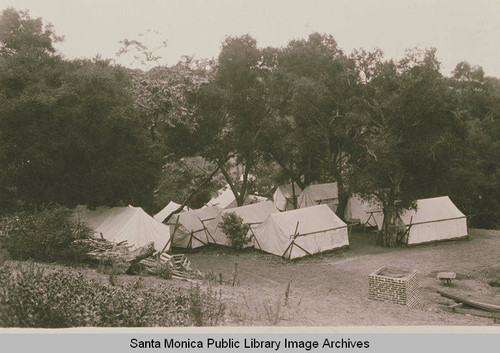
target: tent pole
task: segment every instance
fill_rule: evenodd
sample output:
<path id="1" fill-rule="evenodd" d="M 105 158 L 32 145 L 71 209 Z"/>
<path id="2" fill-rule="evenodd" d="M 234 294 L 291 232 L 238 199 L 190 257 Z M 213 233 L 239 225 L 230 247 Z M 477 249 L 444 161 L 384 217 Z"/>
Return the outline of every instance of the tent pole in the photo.
<path id="1" fill-rule="evenodd" d="M 208 237 L 207 234 L 211 236 L 209 237 L 215 242 L 213 243 L 217 245 L 217 243 L 213 237 L 208 229 L 208 228 L 205 227 L 205 225 L 199 217 L 198 218 L 199 220 L 203 226 L 203 228 L 205 231 L 206 238 L 206 242 L 205 245 L 209 243 Z"/>
<path id="2" fill-rule="evenodd" d="M 297 221 L 296 227 L 294 232 L 294 236 L 292 241 L 286 249 L 282 256 L 282 257 L 286 258 L 285 256 L 288 250 L 290 249 L 290 253 L 288 259 L 289 260 L 291 261 L 291 256 L 292 248 L 295 243 L 295 239 L 298 235 L 297 230 L 298 232 L 299 223 L 301 222 Z"/>
<path id="3" fill-rule="evenodd" d="M 178 228 L 179 222 L 179 218 L 177 218 L 174 228 L 174 230 L 169 239 L 161 251 L 160 254 L 162 254 L 170 243 L 174 244 L 173 243 L 174 236 Z"/>
<path id="4" fill-rule="evenodd" d="M 187 248 L 192 249 L 192 245 L 193 231 L 191 231 L 190 235 L 191 235 L 189 240 Z"/>
<path id="5" fill-rule="evenodd" d="M 379 227 L 378 226 L 378 225 L 374 217 L 373 216 L 373 212 L 367 212 L 371 214 L 370 215 L 363 225 L 365 227 L 369 225 L 369 224 L 370 219 L 374 218 L 373 219 L 375 222 L 375 226 Z"/>
<path id="6" fill-rule="evenodd" d="M 252 238 L 256 240 L 257 244 L 258 245 L 260 250 L 262 250 L 262 249 L 258 240 L 255 235 L 251 226 L 250 225 L 250 230 L 252 234 L 251 240 Z"/>
<path id="7" fill-rule="evenodd" d="M 298 235 L 297 231 L 299 226 L 299 221 L 297 221 L 296 227 L 294 233 L 294 238 Z"/>
<path id="8" fill-rule="evenodd" d="M 285 258 L 286 260 L 286 256 L 285 256 L 288 251 L 290 249 L 290 253 L 288 260 L 291 260 L 291 250 L 290 248 L 292 247 L 294 243 L 294 239 L 288 246 L 284 252 L 282 256 L 282 258 Z"/>
<path id="9" fill-rule="evenodd" d="M 407 227 L 407 228 L 399 240 L 399 241 L 403 240 L 407 235 L 406 239 L 406 243 L 408 246 L 409 237 L 409 233 L 411 228 L 413 224 L 412 223 L 413 217 L 412 215 L 410 219 L 410 223 Z"/>
<path id="10" fill-rule="evenodd" d="M 302 250 L 308 255 L 312 256 L 312 254 L 305 249 L 299 245 L 295 243 L 293 244 Z"/>
<path id="11" fill-rule="evenodd" d="M 192 241 L 192 237 L 193 238 L 197 240 L 204 245 L 208 244 L 206 243 L 194 235 L 197 231 L 195 232 L 196 231 L 192 231 L 191 236 L 192 236 L 191 239 Z M 191 245 L 192 247 L 192 244 Z"/>

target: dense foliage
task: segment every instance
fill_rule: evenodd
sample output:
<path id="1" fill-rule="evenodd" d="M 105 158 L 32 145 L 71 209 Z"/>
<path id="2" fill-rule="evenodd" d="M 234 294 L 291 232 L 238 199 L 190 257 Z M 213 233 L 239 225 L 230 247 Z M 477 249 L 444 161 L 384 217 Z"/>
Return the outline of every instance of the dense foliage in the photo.
<path id="1" fill-rule="evenodd" d="M 131 91 L 131 77 L 128 70 L 98 59 L 67 61 L 56 54 L 51 43 L 57 39 L 51 26 L 43 26 L 40 19 L 32 20 L 27 13 L 8 9 L 0 16 L 0 189 L 2 194 L 0 209 L 6 211 L 22 208 L 33 208 L 54 202 L 72 207 L 80 203 L 92 205 L 114 205 L 118 202 L 149 205 L 161 164 L 159 151 L 150 144 L 148 132 L 137 119 Z"/>
<path id="2" fill-rule="evenodd" d="M 251 225 L 244 223 L 242 218 L 233 212 L 229 212 L 224 214 L 220 223 L 219 226 L 221 229 L 227 236 L 230 241 L 232 247 L 236 249 L 242 249 L 249 241 L 247 235 Z"/>
<path id="3" fill-rule="evenodd" d="M 89 237 L 92 233 L 90 229 L 85 225 L 77 221 L 73 216 L 71 210 L 64 207 L 56 207 L 46 208 L 38 212 L 21 212 L 9 217 L 5 217 L 2 224 L 0 243 L 8 252 L 11 257 L 16 260 L 32 260 L 46 262 L 81 263 L 87 261 L 86 253 L 90 250 L 87 247 L 78 241 Z"/>
<path id="4" fill-rule="evenodd" d="M 355 50 L 350 54 L 345 53 L 331 35 L 313 33 L 306 39 L 292 40 L 283 48 L 259 48 L 255 39 L 248 35 L 228 38 L 223 42 L 218 60 L 201 61 L 185 58 L 172 67 L 159 65 L 148 71 L 128 70 L 99 59 L 69 61 L 59 56 L 52 45 L 59 40 L 51 26 L 44 26 L 40 19 L 31 19 L 28 13 L 7 9 L 0 16 L 0 191 L 0 212 L 34 208 L 53 202 L 71 206 L 81 203 L 92 205 L 112 205 L 127 203 L 158 210 L 171 200 L 196 207 L 206 202 L 221 180 L 231 188 L 240 206 L 251 193 L 271 194 L 271 184 L 295 181 L 302 188 L 314 182 L 337 182 L 339 193 L 338 215 L 342 217 L 348 197 L 354 193 L 376 198 L 385 206 L 384 244 L 395 244 L 394 221 L 404 208 L 413 207 L 415 199 L 448 195 L 469 218 L 469 226 L 494 228 L 500 226 L 500 80 L 487 76 L 482 69 L 461 61 L 449 78 L 441 73 L 435 50 L 409 50 L 401 60 L 384 59 L 382 51 Z"/>
<path id="5" fill-rule="evenodd" d="M 62 271 L 48 272 L 32 264 L 27 266 L 16 268 L 0 267 L 0 327 L 58 328 L 71 327 L 124 327 L 209 326 L 221 324 L 225 314 L 225 304 L 217 294 L 210 289 L 205 290 L 195 287 L 188 291 L 159 284 L 154 287 L 142 288 L 138 282 L 129 284 L 116 285 L 102 284 L 86 278 L 83 274 L 76 274 Z"/>

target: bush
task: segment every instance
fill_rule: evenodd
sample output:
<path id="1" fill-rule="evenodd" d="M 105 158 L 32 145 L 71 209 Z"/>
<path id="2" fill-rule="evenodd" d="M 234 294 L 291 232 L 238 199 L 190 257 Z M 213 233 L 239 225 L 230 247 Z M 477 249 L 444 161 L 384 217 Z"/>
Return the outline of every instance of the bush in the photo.
<path id="1" fill-rule="evenodd" d="M 210 290 L 204 291 L 197 287 L 188 291 L 184 289 L 174 289 L 163 284 L 146 288 L 136 283 L 115 285 L 101 284 L 85 278 L 81 273 L 58 271 L 46 273 L 32 263 L 16 268 L 0 267 L 0 327 L 11 327 L 61 328 L 68 327 L 133 327 L 215 325 L 221 322 L 225 311 L 225 304 Z"/>
<path id="2" fill-rule="evenodd" d="M 170 263 L 167 262 L 162 264 L 156 269 L 155 274 L 159 277 L 167 280 L 172 278 L 172 271 Z"/>
<path id="3" fill-rule="evenodd" d="M 222 295 L 220 290 L 218 294 L 211 289 L 213 288 L 208 288 L 205 292 L 201 290 L 199 286 L 197 285 L 191 287 L 189 294 L 189 312 L 195 326 L 214 326 L 219 324 L 224 315 L 226 307 L 222 300 Z"/>
<path id="4" fill-rule="evenodd" d="M 56 206 L 57 207 L 47 208 L 39 212 L 31 213 L 22 212 L 10 217 L 4 222 L 2 231 L 3 235 L 2 239 L 3 245 L 13 259 L 20 260 L 26 260 L 31 259 L 36 261 L 49 262 L 62 262 L 71 263 L 82 262 L 86 260 L 86 254 L 89 250 L 86 246 L 74 241 L 88 238 L 92 233 L 91 229 L 74 218 L 70 209 L 64 207 Z"/>
<path id="5" fill-rule="evenodd" d="M 250 228 L 250 225 L 244 223 L 241 217 L 233 212 L 230 212 L 223 215 L 219 226 L 226 235 L 231 242 L 232 247 L 236 249 L 242 249 L 249 241 L 247 234 Z"/>

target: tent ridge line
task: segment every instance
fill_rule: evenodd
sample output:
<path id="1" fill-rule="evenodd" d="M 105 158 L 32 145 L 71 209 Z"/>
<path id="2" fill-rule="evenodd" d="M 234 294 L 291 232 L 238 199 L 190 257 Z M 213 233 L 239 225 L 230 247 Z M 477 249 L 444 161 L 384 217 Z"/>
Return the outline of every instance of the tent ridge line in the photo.
<path id="1" fill-rule="evenodd" d="M 295 234 L 294 233 L 294 237 L 303 236 L 314 234 L 325 232 L 329 231 L 334 230 L 345 228 L 348 228 L 348 225 L 343 226 L 339 227 L 338 227 L 326 229 L 308 233 L 304 233 L 300 234 L 301 233 Z"/>
<path id="2" fill-rule="evenodd" d="M 442 222 L 447 221 L 460 219 L 465 218 L 467 218 L 467 216 L 461 216 L 459 217 L 449 218 L 445 219 L 433 220 L 429 221 L 421 222 L 407 224 L 403 225 L 406 227 L 416 225 L 431 223 Z"/>

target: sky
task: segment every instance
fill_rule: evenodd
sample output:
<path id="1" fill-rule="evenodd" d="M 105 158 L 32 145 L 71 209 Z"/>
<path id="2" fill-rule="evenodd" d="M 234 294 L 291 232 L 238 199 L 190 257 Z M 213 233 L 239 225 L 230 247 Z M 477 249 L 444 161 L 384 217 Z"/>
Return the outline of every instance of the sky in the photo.
<path id="1" fill-rule="evenodd" d="M 58 35 L 64 35 L 64 41 L 55 46 L 66 58 L 93 58 L 98 54 L 104 58 L 115 58 L 118 63 L 131 66 L 131 58 L 115 57 L 122 39 L 138 39 L 152 48 L 157 48 L 164 39 L 168 46 L 157 52 L 162 58 L 161 64 L 173 65 L 185 54 L 199 59 L 217 57 L 222 43 L 228 35 L 250 34 L 256 39 L 259 47 L 284 47 L 291 39 L 306 38 L 312 32 L 331 34 L 348 55 L 355 48 L 375 49 L 380 48 L 384 53 L 386 59 L 403 57 L 405 49 L 417 47 L 424 49 L 435 46 L 443 75 L 449 75 L 459 61 L 466 61 L 473 65 L 482 66 L 487 76 L 500 76 L 500 0 L 311 0 L 307 1 L 283 0 L 102 0 L 0 0 L 0 10 L 10 6 L 19 9 L 28 9 L 32 17 L 40 17 L 45 21 L 53 24 Z"/>

